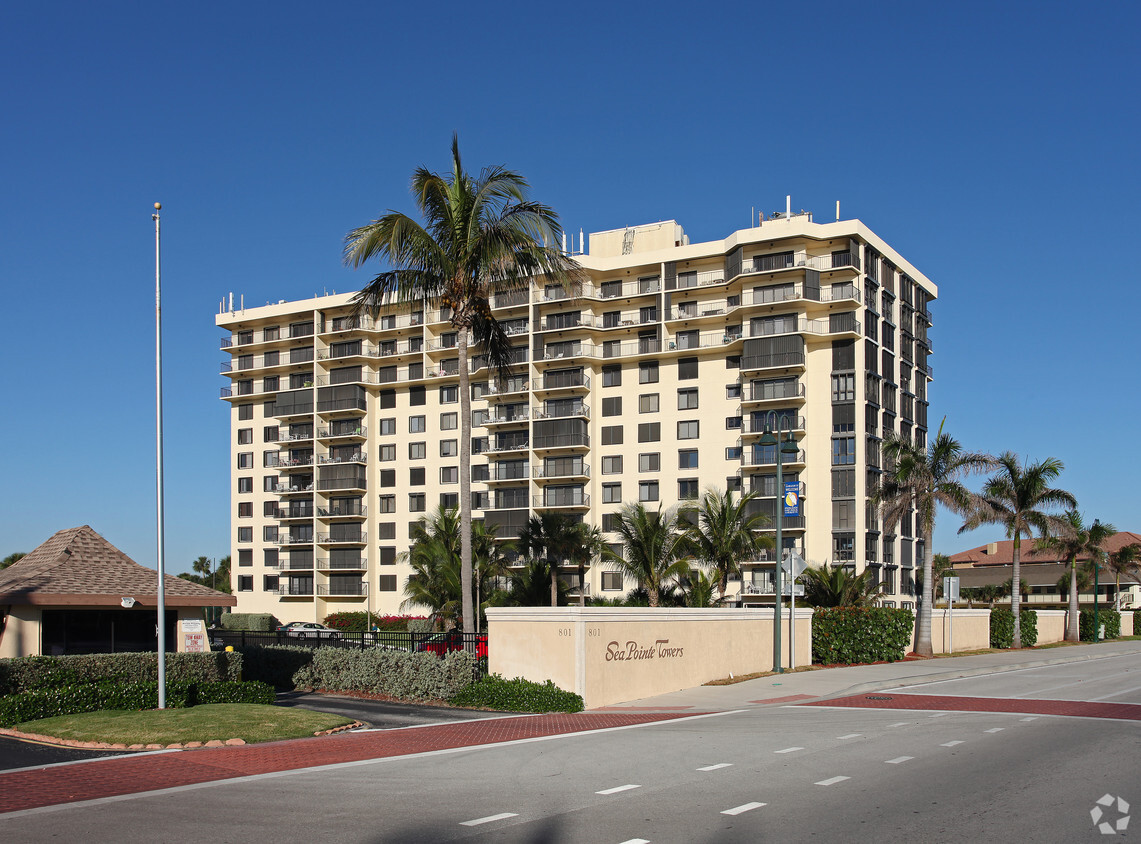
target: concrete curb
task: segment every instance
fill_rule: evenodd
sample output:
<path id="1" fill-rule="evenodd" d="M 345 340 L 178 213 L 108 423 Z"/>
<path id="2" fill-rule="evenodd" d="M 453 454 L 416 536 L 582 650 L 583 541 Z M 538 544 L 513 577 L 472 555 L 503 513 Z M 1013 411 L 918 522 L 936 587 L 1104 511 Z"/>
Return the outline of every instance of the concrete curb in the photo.
<path id="1" fill-rule="evenodd" d="M 11 729 L 0 728 L 0 736 L 7 736 L 15 739 L 62 747 L 95 750 L 133 751 L 150 750 L 178 750 L 187 749 L 248 746 L 246 740 L 239 738 L 232 738 L 225 740 L 215 739 L 204 742 L 196 741 L 166 745 L 158 744 L 130 744 L 72 740 L 32 733 L 26 733 Z M 315 732 L 314 737 L 325 736 L 360 728 L 364 726 L 361 721 L 356 722 L 327 730 Z"/>

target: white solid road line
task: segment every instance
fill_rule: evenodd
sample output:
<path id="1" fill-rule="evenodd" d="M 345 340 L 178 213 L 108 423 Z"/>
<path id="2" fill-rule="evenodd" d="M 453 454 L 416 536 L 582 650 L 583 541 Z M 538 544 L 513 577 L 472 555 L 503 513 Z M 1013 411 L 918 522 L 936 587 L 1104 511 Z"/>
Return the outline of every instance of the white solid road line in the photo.
<path id="1" fill-rule="evenodd" d="M 508 818 L 517 817 L 517 813 L 502 813 L 485 817 L 463 822 L 460 825 L 472 827 Z"/>
<path id="2" fill-rule="evenodd" d="M 1037 720 L 1038 716 L 1031 716 L 1029 717 L 1024 717 L 1020 719 L 1018 719 L 1022 722 L 1030 722 L 1036 720 Z"/>
<path id="3" fill-rule="evenodd" d="M 911 760 L 915 757 L 907 756 L 901 756 L 889 760 L 885 760 L 885 764 L 899 764 Z"/>
<path id="4" fill-rule="evenodd" d="M 831 778 L 816 782 L 814 784 L 822 786 L 828 786 L 850 779 L 848 776 L 836 776 Z"/>
<path id="5" fill-rule="evenodd" d="M 642 786 L 635 784 L 628 784 L 595 792 L 597 795 L 609 795 L 633 789 L 639 788 Z"/>
<path id="6" fill-rule="evenodd" d="M 1134 686 L 1134 687 L 1097 697 L 1088 698 L 1088 701 L 1093 702 L 1100 701 L 1141 690 L 1141 686 Z"/>
<path id="7" fill-rule="evenodd" d="M 965 743 L 961 740 L 954 740 L 942 744 L 939 746 L 946 747 L 952 747 Z"/>
<path id="8" fill-rule="evenodd" d="M 738 815 L 754 809 L 766 806 L 768 804 L 761 802 L 750 802 L 737 807 L 721 811 L 721 814 L 730 815 Z"/>
<path id="9" fill-rule="evenodd" d="M 732 763 L 719 763 L 716 764 L 698 768 L 697 770 L 703 772 L 708 772 L 732 766 Z"/>
<path id="10" fill-rule="evenodd" d="M 774 751 L 775 754 L 784 754 L 802 750 L 806 749 L 804 747 L 794 746 Z"/>
<path id="11" fill-rule="evenodd" d="M 936 718 L 945 717 L 951 713 L 945 712 L 940 712 L 928 716 L 931 718 Z"/>
<path id="12" fill-rule="evenodd" d="M 855 738 L 860 736 L 861 734 L 856 733 L 852 733 L 837 737 L 839 741 L 840 740 L 846 740 Z"/>

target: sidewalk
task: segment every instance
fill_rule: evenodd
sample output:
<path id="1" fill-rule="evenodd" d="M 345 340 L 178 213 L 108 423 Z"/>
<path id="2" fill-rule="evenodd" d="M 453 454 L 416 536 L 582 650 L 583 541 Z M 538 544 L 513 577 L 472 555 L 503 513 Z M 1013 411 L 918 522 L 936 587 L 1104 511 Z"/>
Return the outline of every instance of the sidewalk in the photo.
<path id="1" fill-rule="evenodd" d="M 965 656 L 813 670 L 769 676 L 725 686 L 703 686 L 592 710 L 600 712 L 709 712 L 841 697 L 879 690 L 1054 664 L 1106 658 L 1126 654 L 1141 654 L 1141 640 L 1032 650 L 1031 649 Z"/>

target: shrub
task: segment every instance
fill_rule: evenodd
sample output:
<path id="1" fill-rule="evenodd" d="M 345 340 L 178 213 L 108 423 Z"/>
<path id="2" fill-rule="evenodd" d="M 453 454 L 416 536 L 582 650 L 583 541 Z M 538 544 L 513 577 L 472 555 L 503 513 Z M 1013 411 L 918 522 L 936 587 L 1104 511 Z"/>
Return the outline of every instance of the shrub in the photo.
<path id="1" fill-rule="evenodd" d="M 264 613 L 231 613 L 223 613 L 218 621 L 223 630 L 263 632 L 272 632 L 280 625 L 278 621 L 272 614 Z"/>
<path id="2" fill-rule="evenodd" d="M 408 629 L 411 622 L 425 620 L 431 624 L 430 620 L 420 616 L 385 615 L 380 616 L 359 611 L 333 613 L 325 617 L 324 624 L 329 627 L 345 632 L 366 632 L 375 628 L 381 631 L 397 631 L 402 632 Z"/>
<path id="3" fill-rule="evenodd" d="M 104 682 L 59 686 L 8 695 L 0 699 L 0 726 L 10 727 L 16 724 L 52 717 L 104 710 L 122 710 L 133 711 L 158 708 L 158 682 L 141 681 L 129 682 Z M 275 696 L 273 689 L 265 684 L 220 681 L 196 683 L 167 683 L 166 703 L 168 708 L 185 708 L 199 704 L 222 703 L 273 703 Z"/>
<path id="4" fill-rule="evenodd" d="M 418 618 L 416 617 L 410 617 L 407 622 L 406 626 L 407 632 L 418 633 L 430 633 L 434 631 L 435 627 L 435 623 L 433 619 L 425 617 Z"/>
<path id="5" fill-rule="evenodd" d="M 585 707 L 581 695 L 566 691 L 556 686 L 549 680 L 542 684 L 519 678 L 508 680 L 498 675 L 491 675 L 467 686 L 448 699 L 451 704 L 458 706 L 517 712 L 580 712 Z"/>
<path id="6" fill-rule="evenodd" d="M 295 688 L 294 676 L 313 659 L 314 649 L 300 646 L 280 645 L 247 645 L 234 647 L 241 654 L 243 661 L 242 680 L 265 683 L 275 688 L 287 690 Z"/>
<path id="7" fill-rule="evenodd" d="M 1098 625 L 1105 625 L 1105 639 L 1115 639 L 1120 637 L 1121 615 L 1118 611 L 1107 608 L 1098 608 Z M 1080 640 L 1085 641 L 1096 641 L 1094 626 L 1094 614 L 1092 609 L 1082 609 L 1079 613 L 1079 622 Z"/>
<path id="8" fill-rule="evenodd" d="M 81 685 L 112 681 L 130 682 L 141 681 L 157 682 L 157 653 L 115 653 L 24 657 L 0 660 L 0 694 L 11 694 L 65 686 Z M 223 652 L 167 653 L 165 661 L 168 686 L 198 682 L 239 681 L 242 674 L 242 658 L 240 654 Z"/>
<path id="9" fill-rule="evenodd" d="M 812 621 L 812 639 L 813 661 L 822 664 L 848 664 L 898 660 L 902 658 L 910 647 L 914 616 L 911 610 L 879 607 L 836 607 L 815 609 Z"/>
<path id="10" fill-rule="evenodd" d="M 990 647 L 1005 649 L 1012 647 L 1013 641 L 1013 612 L 1007 607 L 995 607 L 990 610 Z M 1035 610 L 1024 609 L 1020 610 L 1020 634 L 1022 647 L 1034 647 L 1037 642 L 1037 614 Z"/>

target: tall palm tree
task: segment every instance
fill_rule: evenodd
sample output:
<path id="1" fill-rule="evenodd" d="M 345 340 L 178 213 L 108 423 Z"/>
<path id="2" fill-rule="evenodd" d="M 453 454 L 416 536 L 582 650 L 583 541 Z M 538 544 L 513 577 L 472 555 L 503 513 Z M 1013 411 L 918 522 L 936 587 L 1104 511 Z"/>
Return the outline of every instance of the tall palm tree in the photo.
<path id="1" fill-rule="evenodd" d="M 551 571 L 558 568 L 545 558 L 530 558 L 521 569 L 513 570 L 508 575 L 509 580 L 508 589 L 501 595 L 501 599 L 507 606 L 545 606 L 550 599 L 549 595 Z M 555 606 L 564 604 L 569 587 L 555 576 L 556 589 Z"/>
<path id="2" fill-rule="evenodd" d="M 1115 576 L 1115 595 L 1120 595 L 1120 582 L 1123 577 L 1128 577 L 1139 583 L 1139 575 L 1141 571 L 1141 544 L 1134 543 L 1125 546 L 1109 554 L 1107 558 L 1107 569 Z"/>
<path id="3" fill-rule="evenodd" d="M 937 506 L 941 505 L 955 513 L 965 516 L 971 509 L 972 495 L 960 479 L 974 472 L 984 471 L 994 465 L 994 458 L 981 453 L 965 452 L 958 440 L 943 432 L 942 424 L 930 447 L 921 447 L 893 433 L 885 438 L 882 449 L 887 467 L 879 485 L 872 493 L 873 500 L 882 515 L 884 530 L 888 531 L 915 512 L 916 535 L 924 544 L 921 584 L 922 588 L 916 626 L 916 652 L 922 656 L 932 656 L 931 619 L 933 600 L 933 535 Z"/>
<path id="4" fill-rule="evenodd" d="M 758 532 L 768 524 L 767 516 L 759 512 L 750 512 L 758 494 L 752 491 L 735 500 L 732 492 L 710 489 L 705 492 L 695 511 L 697 521 L 686 530 L 690 553 L 697 559 L 712 568 L 721 599 L 725 597 L 729 577 L 739 572 L 741 562 L 754 559 L 760 550 L 773 547 L 773 540 Z"/>
<path id="5" fill-rule="evenodd" d="M 712 578 L 704 569 L 696 569 L 686 575 L 682 584 L 682 591 L 684 598 L 685 606 L 693 608 L 708 608 L 716 605 L 718 584 L 715 574 Z"/>
<path id="6" fill-rule="evenodd" d="M 585 566 L 602 552 L 603 543 L 601 530 L 573 520 L 565 514 L 547 511 L 530 518 L 519 532 L 517 543 L 521 552 L 530 556 L 544 558 L 549 564 L 551 606 L 557 606 L 559 594 L 558 585 L 558 566 L 565 564 L 578 566 L 580 581 L 580 605 L 584 605 L 585 593 L 584 586 Z"/>
<path id="7" fill-rule="evenodd" d="M 614 530 L 621 538 L 622 554 L 615 553 L 609 546 L 605 548 L 603 558 L 613 568 L 630 577 L 647 590 L 650 607 L 659 607 L 662 590 L 671 586 L 670 578 L 680 578 L 688 573 L 688 542 L 683 531 L 679 530 L 677 511 L 673 509 L 650 511 L 642 504 L 627 503 L 618 511 Z"/>
<path id="8" fill-rule="evenodd" d="M 1086 525 L 1078 509 L 1070 509 L 1054 523 L 1054 530 L 1049 534 L 1040 538 L 1036 544 L 1036 550 L 1057 552 L 1067 564 L 1069 572 L 1068 594 L 1069 593 L 1066 640 L 1080 642 L 1078 593 L 1079 587 L 1078 557 L 1089 558 L 1091 572 L 1105 554 L 1102 548 L 1105 542 L 1117 532 L 1113 526 L 1095 521 L 1093 525 Z"/>
<path id="9" fill-rule="evenodd" d="M 882 584 L 877 578 L 874 569 L 868 568 L 858 575 L 843 566 L 830 566 L 826 562 L 821 568 L 809 567 L 801 574 L 805 584 L 805 601 L 811 605 L 818 607 L 854 606 L 867 606 L 883 594 Z"/>
<path id="10" fill-rule="evenodd" d="M 1049 486 L 1065 468 L 1063 462 L 1053 457 L 1024 466 L 1017 455 L 1009 451 L 997 458 L 998 472 L 988 479 L 971 512 L 960 529 L 960 533 L 974 529 L 984 524 L 999 524 L 1005 529 L 1007 537 L 1013 539 L 1011 605 L 1014 618 L 1013 648 L 1021 648 L 1020 621 L 1021 590 L 1012 585 L 1021 582 L 1020 563 L 1021 538 L 1046 535 L 1057 516 L 1048 511 L 1057 508 L 1075 509 L 1077 502 L 1071 493 Z"/>
<path id="11" fill-rule="evenodd" d="M 460 406 L 461 571 L 464 632 L 474 632 L 475 617 L 471 596 L 472 566 L 470 490 L 471 400 L 469 381 L 469 346 L 481 347 L 490 367 L 502 376 L 511 360 L 511 342 L 491 310 L 492 293 L 527 289 L 533 276 L 546 276 L 548 281 L 572 287 L 578 284 L 581 269 L 557 247 L 563 231 L 553 210 L 526 197 L 528 184 L 522 176 L 502 167 L 488 167 L 475 178 L 462 167 L 457 136 L 452 137 L 452 172 L 441 175 L 419 167 L 412 176 L 412 192 L 424 224 L 394 210 L 347 234 L 344 247 L 344 262 L 355 269 L 376 258 L 392 268 L 382 270 L 353 298 L 357 310 L 375 316 L 389 302 L 418 302 L 427 307 L 435 303 L 450 309 L 450 322 L 456 333 Z"/>

